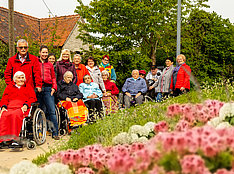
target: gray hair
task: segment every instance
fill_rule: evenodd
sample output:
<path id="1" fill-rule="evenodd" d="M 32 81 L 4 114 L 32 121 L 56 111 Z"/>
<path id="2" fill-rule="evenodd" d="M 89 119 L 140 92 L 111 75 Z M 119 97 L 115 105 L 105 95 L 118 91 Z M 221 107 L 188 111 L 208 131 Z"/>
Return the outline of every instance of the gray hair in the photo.
<path id="1" fill-rule="evenodd" d="M 19 43 L 26 43 L 28 47 L 28 42 L 24 39 L 19 39 L 17 42 L 17 47 L 19 47 Z"/>
<path id="2" fill-rule="evenodd" d="M 81 58 L 82 61 L 82 58 L 80 54 L 75 54 L 73 57 L 73 62 L 74 60 L 74 59 L 76 56 Z"/>
<path id="3" fill-rule="evenodd" d="M 62 61 L 62 57 L 65 52 L 67 52 L 69 55 L 69 62 L 72 62 L 71 58 L 71 54 L 69 49 L 66 49 L 62 50 L 60 57 L 57 61 Z"/>
<path id="4" fill-rule="evenodd" d="M 21 71 L 18 71 L 14 74 L 13 79 L 14 83 L 15 82 L 17 77 L 23 75 L 26 82 L 26 80 L 25 73 Z"/>
<path id="5" fill-rule="evenodd" d="M 73 73 L 70 71 L 66 71 L 63 76 L 64 79 L 67 75 L 71 74 L 69 75 L 72 75 L 72 79 L 73 77 Z"/>
<path id="6" fill-rule="evenodd" d="M 139 70 L 135 69 L 132 71 L 132 75 L 135 70 L 139 75 Z"/>
<path id="7" fill-rule="evenodd" d="M 101 75 L 107 75 L 109 78 L 109 72 L 105 70 L 104 69 L 101 73 L 103 74 Z"/>

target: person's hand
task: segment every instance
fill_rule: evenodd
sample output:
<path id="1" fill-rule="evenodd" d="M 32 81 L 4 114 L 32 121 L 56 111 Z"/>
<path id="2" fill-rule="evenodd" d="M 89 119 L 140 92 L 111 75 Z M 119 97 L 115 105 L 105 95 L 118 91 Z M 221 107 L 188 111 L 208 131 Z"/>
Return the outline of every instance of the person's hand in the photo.
<path id="1" fill-rule="evenodd" d="M 111 96 L 111 93 L 107 93 L 107 96 Z"/>
<path id="2" fill-rule="evenodd" d="M 67 97 L 66 100 L 67 101 L 71 102 L 71 98 Z"/>
<path id="3" fill-rule="evenodd" d="M 78 100 L 78 98 L 74 98 L 73 101 L 73 102 L 77 102 Z"/>
<path id="4" fill-rule="evenodd" d="M 8 110 L 4 107 L 0 110 L 0 119 L 1 117 L 3 112 Z"/>
<path id="5" fill-rule="evenodd" d="M 125 93 L 125 94 L 130 97 L 131 97 L 131 94 L 128 92 Z"/>
<path id="6" fill-rule="evenodd" d="M 53 87 L 51 90 L 51 95 L 52 97 L 55 91 L 55 89 Z"/>
<path id="7" fill-rule="evenodd" d="M 142 94 L 140 92 L 134 97 L 137 98 Z"/>
<path id="8" fill-rule="evenodd" d="M 181 87 L 180 90 L 183 91 L 186 89 L 183 87 Z"/>
<path id="9" fill-rule="evenodd" d="M 36 87 L 38 92 L 41 92 L 43 90 L 39 87 Z"/>
<path id="10" fill-rule="evenodd" d="M 150 85 L 149 90 L 151 90 L 155 87 L 151 86 Z"/>
<path id="11" fill-rule="evenodd" d="M 93 94 L 93 98 L 98 98 L 98 97 L 94 92 Z"/>
<path id="12" fill-rule="evenodd" d="M 23 113 L 27 111 L 27 106 L 25 105 L 24 104 L 22 108 L 21 106 L 21 109 Z"/>

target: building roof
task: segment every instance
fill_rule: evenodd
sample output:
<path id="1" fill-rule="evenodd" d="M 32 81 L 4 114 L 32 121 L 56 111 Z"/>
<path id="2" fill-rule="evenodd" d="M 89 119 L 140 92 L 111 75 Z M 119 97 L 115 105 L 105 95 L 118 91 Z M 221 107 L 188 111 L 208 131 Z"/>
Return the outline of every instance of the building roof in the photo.
<path id="1" fill-rule="evenodd" d="M 56 17 L 48 18 L 37 18 L 21 13 L 15 11 L 14 14 L 14 21 L 15 37 L 16 40 L 18 36 L 19 37 L 26 36 L 43 44 L 47 44 L 53 40 L 55 45 L 59 46 L 63 46 L 65 42 L 75 26 L 80 17 L 79 15 L 73 15 Z M 8 43 L 9 36 L 8 31 L 9 33 L 8 24 L 8 9 L 1 7 L 0 8 L 0 38 L 3 42 Z"/>

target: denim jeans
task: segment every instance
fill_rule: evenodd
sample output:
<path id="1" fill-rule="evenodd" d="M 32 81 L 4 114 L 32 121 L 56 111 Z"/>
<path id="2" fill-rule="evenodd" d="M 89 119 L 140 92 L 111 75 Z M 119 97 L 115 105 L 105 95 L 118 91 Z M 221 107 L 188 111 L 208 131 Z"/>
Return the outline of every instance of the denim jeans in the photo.
<path id="1" fill-rule="evenodd" d="M 51 87 L 43 87 L 41 92 L 39 93 L 37 93 L 37 98 L 39 103 L 40 103 L 39 107 L 46 113 L 48 114 L 47 119 L 48 121 L 53 123 L 51 127 L 52 129 L 52 136 L 58 136 L 58 127 L 57 118 L 55 114 L 55 109 L 54 96 L 51 96 Z"/>
<path id="2" fill-rule="evenodd" d="M 159 92 L 157 95 L 156 100 L 156 102 L 161 102 L 163 97 L 162 93 Z"/>

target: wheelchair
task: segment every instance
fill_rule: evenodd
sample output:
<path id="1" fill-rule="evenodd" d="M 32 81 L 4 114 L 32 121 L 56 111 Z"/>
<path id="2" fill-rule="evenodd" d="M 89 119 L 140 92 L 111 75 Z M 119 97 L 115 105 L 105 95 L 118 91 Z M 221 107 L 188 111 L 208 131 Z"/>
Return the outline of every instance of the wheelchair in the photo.
<path id="1" fill-rule="evenodd" d="M 56 106 L 55 104 L 55 110 L 58 123 L 58 127 L 59 133 L 60 135 L 71 134 L 71 131 L 75 129 L 80 128 L 85 124 L 83 123 L 79 125 L 75 124 L 77 125 L 72 125 L 72 120 L 69 118 L 67 109 L 63 107 L 62 103 L 60 100 Z M 84 110 L 84 114 L 87 114 L 87 115 L 86 119 L 85 117 L 84 119 L 85 121 L 83 122 L 87 122 L 88 117 L 88 110 L 86 107 L 87 111 L 87 113 Z M 80 118 L 79 115 L 78 117 Z"/>
<path id="2" fill-rule="evenodd" d="M 22 126 L 19 136 L 18 145 L 11 145 L 13 144 L 6 145 L 7 147 L 12 149 L 23 148 L 24 145 L 26 145 L 27 149 L 35 149 L 36 147 L 36 145 L 40 145 L 46 142 L 46 118 L 44 113 L 39 107 L 38 109 L 39 103 L 32 103 L 31 106 L 30 110 L 28 115 L 23 119 Z"/>

